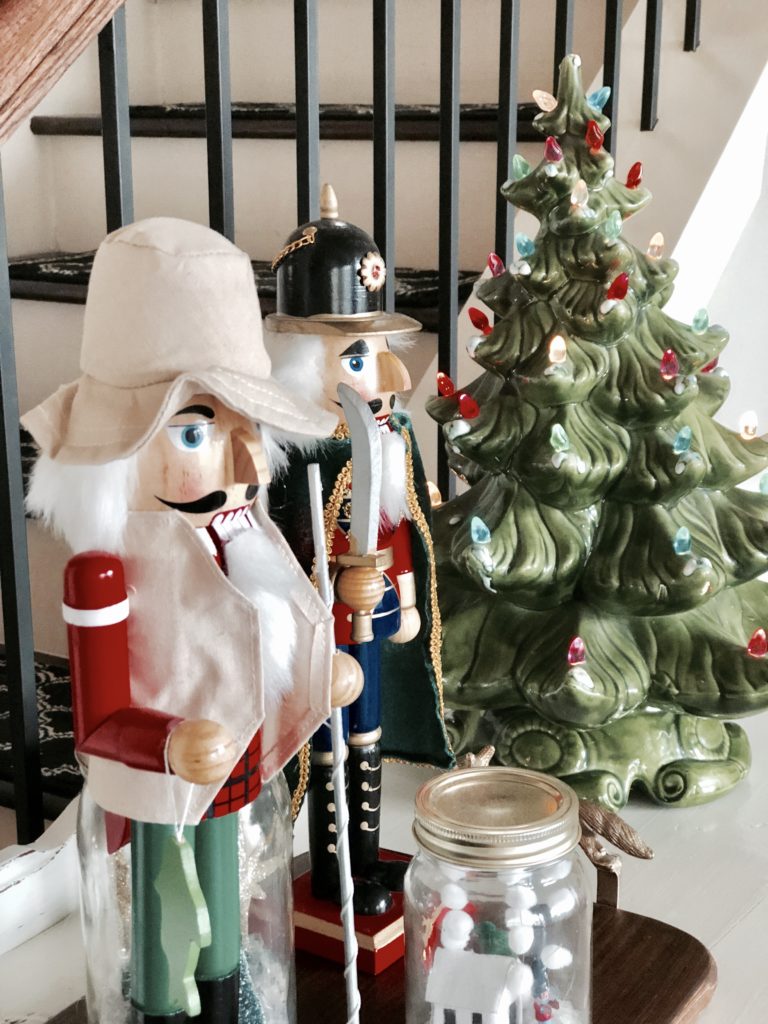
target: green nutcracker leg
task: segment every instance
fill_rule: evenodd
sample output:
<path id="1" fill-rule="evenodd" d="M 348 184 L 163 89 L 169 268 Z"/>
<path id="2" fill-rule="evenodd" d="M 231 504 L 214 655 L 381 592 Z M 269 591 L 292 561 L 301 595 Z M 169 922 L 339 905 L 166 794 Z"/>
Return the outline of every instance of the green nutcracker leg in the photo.
<path id="1" fill-rule="evenodd" d="M 241 944 L 238 860 L 238 815 L 234 813 L 222 817 L 205 820 L 198 826 L 195 846 L 198 876 L 207 903 L 211 921 L 212 944 L 201 951 L 196 974 L 201 1003 L 200 1024 L 237 1024 Z"/>
<path id="2" fill-rule="evenodd" d="M 210 920 L 212 942 L 200 952 L 195 974 L 201 1007 L 200 1016 L 188 1018 L 174 993 L 166 957 L 161 954 L 162 912 L 161 898 L 154 884 L 160 874 L 167 842 L 175 836 L 175 827 L 136 822 L 132 823 L 132 896 L 133 918 L 132 967 L 132 1002 L 141 1015 L 141 1024 L 186 1024 L 187 1019 L 204 1024 L 238 1024 L 240 947 L 240 920 L 237 833 L 237 815 L 233 814 L 184 829 L 184 838 L 195 851 L 195 866 Z"/>
<path id="3" fill-rule="evenodd" d="M 160 873 L 167 841 L 175 836 L 176 829 L 170 826 L 132 822 L 131 830 L 132 886 L 132 937 L 131 1000 L 144 1024 L 184 1024 L 188 1019 L 179 1002 L 173 995 L 167 960 L 161 953 L 162 900 L 153 883 Z M 194 828 L 185 828 L 184 833 L 186 841 L 194 845 Z"/>

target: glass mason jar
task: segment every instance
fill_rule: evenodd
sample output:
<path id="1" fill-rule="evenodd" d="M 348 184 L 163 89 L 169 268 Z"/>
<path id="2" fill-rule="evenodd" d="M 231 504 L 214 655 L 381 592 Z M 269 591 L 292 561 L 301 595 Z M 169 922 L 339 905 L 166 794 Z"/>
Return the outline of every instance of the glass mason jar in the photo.
<path id="1" fill-rule="evenodd" d="M 536 772 L 500 767 L 482 767 L 449 772 L 425 783 L 417 793 L 414 833 L 420 847 L 409 868 L 405 884 L 406 989 L 406 1024 L 583 1024 L 590 1024 L 591 900 L 577 847 L 580 836 L 577 795 L 566 784 Z"/>
<path id="2" fill-rule="evenodd" d="M 234 960 L 239 959 L 239 1024 L 296 1024 L 291 868 L 292 854 L 292 829 L 289 791 L 281 772 L 261 789 L 258 798 L 236 813 L 237 877 L 232 873 L 230 888 L 239 904 L 232 910 L 239 918 L 239 944 L 235 936 Z M 86 958 L 86 996 L 89 1024 L 135 1024 L 137 1017 L 132 1002 L 132 850 L 129 842 L 108 854 L 107 829 L 115 824 L 89 796 L 87 784 L 81 793 L 78 824 L 78 845 L 80 865 L 81 914 Z M 185 1014 L 179 1013 L 179 1021 L 187 1021 Z"/>

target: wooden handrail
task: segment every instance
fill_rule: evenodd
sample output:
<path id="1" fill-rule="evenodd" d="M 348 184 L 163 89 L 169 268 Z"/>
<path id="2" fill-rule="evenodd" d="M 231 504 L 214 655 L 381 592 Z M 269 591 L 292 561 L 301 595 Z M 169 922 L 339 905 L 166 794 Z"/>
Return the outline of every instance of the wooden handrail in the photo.
<path id="1" fill-rule="evenodd" d="M 62 75 L 110 19 L 123 0 L 0 0 L 0 53 L 2 57 L 2 73 L 0 77 L 0 146 L 8 139 L 21 122 L 46 95 Z"/>

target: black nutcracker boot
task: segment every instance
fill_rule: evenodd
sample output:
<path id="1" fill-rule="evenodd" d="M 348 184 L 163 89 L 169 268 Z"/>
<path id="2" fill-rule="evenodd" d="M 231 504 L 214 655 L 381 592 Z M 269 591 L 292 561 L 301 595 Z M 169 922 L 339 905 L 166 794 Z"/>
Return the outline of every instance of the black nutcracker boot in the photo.
<path id="1" fill-rule="evenodd" d="M 190 1019 L 190 1024 L 193 1020 L 202 1024 L 238 1024 L 239 1016 L 239 1006 L 240 972 L 239 968 L 234 972 L 226 977 L 209 980 L 196 980 L 201 1003 L 201 1013 L 199 1017 Z"/>
<path id="2" fill-rule="evenodd" d="M 349 774 L 350 846 L 353 876 L 382 884 L 389 893 L 402 892 L 404 877 L 408 864 L 402 861 L 385 861 L 379 859 L 380 836 L 381 788 L 382 773 L 380 736 L 382 731 L 378 729 L 371 733 L 349 736 Z"/>
<path id="3" fill-rule="evenodd" d="M 340 903 L 339 865 L 336 850 L 337 839 L 335 798 L 332 777 L 332 753 L 314 752 L 310 779 L 308 803 L 311 876 L 312 893 L 315 898 Z M 355 914 L 367 916 L 385 913 L 391 905 L 391 897 L 388 890 L 375 880 L 355 879 L 353 905 Z"/>

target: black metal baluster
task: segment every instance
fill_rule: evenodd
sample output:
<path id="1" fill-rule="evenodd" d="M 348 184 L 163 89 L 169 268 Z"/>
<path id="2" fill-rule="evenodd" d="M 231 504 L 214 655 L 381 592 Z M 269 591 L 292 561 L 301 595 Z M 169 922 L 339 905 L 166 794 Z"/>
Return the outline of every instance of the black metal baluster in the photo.
<path id="1" fill-rule="evenodd" d="M 438 368 L 455 380 L 457 370 L 458 264 L 459 219 L 458 215 L 460 94 L 459 89 L 460 43 L 461 0 L 441 0 L 441 72 L 440 85 L 439 198 L 439 258 L 438 262 L 439 288 L 438 296 L 439 304 Z M 444 499 L 455 494 L 455 481 L 450 472 L 442 441 L 442 432 L 438 429 L 438 486 Z"/>
<path id="2" fill-rule="evenodd" d="M 612 122 L 606 140 L 606 147 L 615 159 L 617 149 L 617 125 L 620 76 L 620 52 L 623 12 L 623 0 L 606 0 L 604 48 L 604 85 L 610 86 L 611 94 L 603 112 Z"/>
<path id="3" fill-rule="evenodd" d="M 294 0 L 296 124 L 297 193 L 298 219 L 299 224 L 318 218 L 319 213 L 319 105 L 318 82 L 317 9 L 316 0 Z"/>
<path id="4" fill-rule="evenodd" d="M 508 264 L 513 258 L 513 237 L 515 208 L 500 195 L 500 187 L 511 176 L 511 164 L 517 141 L 517 92 L 520 7 L 520 0 L 501 0 L 500 20 L 499 96 L 497 156 L 497 185 L 495 231 L 495 252 Z"/>
<path id="5" fill-rule="evenodd" d="M 234 214 L 231 95 L 229 31 L 229 0 L 202 0 L 206 126 L 208 169 L 209 225 L 231 240 L 234 240 Z"/>
<path id="6" fill-rule="evenodd" d="M 573 42 L 574 0 L 556 0 L 556 14 L 554 60 L 554 74 L 553 79 L 555 92 L 557 88 L 560 63 L 565 56 L 572 52 Z"/>
<path id="7" fill-rule="evenodd" d="M 4 206 L 2 195 L 2 175 L 0 169 L 0 538 L 0 574 L 5 635 L 5 651 L 18 842 L 29 843 L 43 831 L 42 790 L 27 542 L 19 437 L 19 416 Z"/>
<path id="8" fill-rule="evenodd" d="M 687 0 L 686 5 L 685 21 L 684 50 L 690 52 L 697 50 L 700 44 L 701 0 Z"/>
<path id="9" fill-rule="evenodd" d="M 117 9 L 112 19 L 99 34 L 98 45 L 100 89 L 107 231 L 113 231 L 134 219 L 131 155 L 125 10 L 124 6 Z"/>
<path id="10" fill-rule="evenodd" d="M 662 15 L 662 0 L 647 0 L 646 30 L 645 41 L 641 120 L 641 130 L 646 131 L 653 130 L 658 120 L 657 108 L 658 104 Z"/>
<path id="11" fill-rule="evenodd" d="M 388 270 L 383 293 L 384 309 L 394 310 L 395 282 L 395 201 L 394 181 L 395 177 L 395 7 L 394 0 L 375 0 L 373 7 L 373 165 L 374 237 L 386 261 Z"/>

